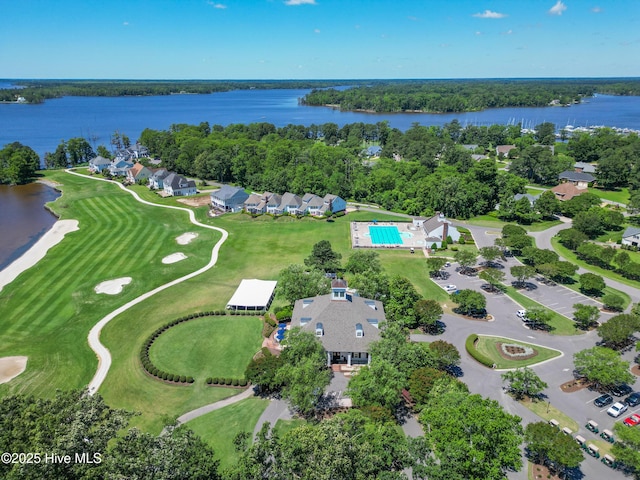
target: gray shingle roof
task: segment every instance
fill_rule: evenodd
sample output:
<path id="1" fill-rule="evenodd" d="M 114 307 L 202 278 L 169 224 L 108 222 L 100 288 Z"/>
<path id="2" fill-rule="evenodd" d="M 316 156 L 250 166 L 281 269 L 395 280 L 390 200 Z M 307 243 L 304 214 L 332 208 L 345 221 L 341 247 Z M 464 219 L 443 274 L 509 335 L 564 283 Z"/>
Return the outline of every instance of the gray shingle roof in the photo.
<path id="1" fill-rule="evenodd" d="M 224 201 L 233 198 L 236 196 L 243 197 L 245 194 L 248 199 L 248 196 L 241 187 L 232 186 L 228 185 L 223 185 L 219 190 L 211 193 L 211 196 Z M 243 194 L 239 195 L 241 191 Z"/>
<path id="2" fill-rule="evenodd" d="M 324 332 L 323 336 L 319 338 L 325 349 L 330 352 L 368 352 L 370 342 L 379 340 L 380 336 L 379 331 L 376 327 L 372 326 L 370 320 L 379 324 L 386 320 L 382 303 L 356 296 L 348 296 L 349 300 L 331 300 L 332 295 L 328 294 L 307 299 L 296 300 L 292 316 L 292 326 L 301 326 L 303 330 L 315 333 L 315 327 L 318 322 L 322 323 Z M 356 337 L 356 324 L 361 324 L 363 332 L 363 337 Z M 301 318 L 309 319 L 305 324 L 301 325 Z M 368 305 L 374 305 L 375 309 Z"/>
<path id="3" fill-rule="evenodd" d="M 622 235 L 622 238 L 625 238 L 639 234 L 640 234 L 640 228 L 631 226 L 630 226 L 628 227 L 627 227 Z"/>
<path id="4" fill-rule="evenodd" d="M 562 180 L 566 180 L 574 182 L 593 182 L 596 178 L 592 175 L 588 173 L 579 172 L 571 171 L 565 171 L 559 174 L 558 178 Z"/>

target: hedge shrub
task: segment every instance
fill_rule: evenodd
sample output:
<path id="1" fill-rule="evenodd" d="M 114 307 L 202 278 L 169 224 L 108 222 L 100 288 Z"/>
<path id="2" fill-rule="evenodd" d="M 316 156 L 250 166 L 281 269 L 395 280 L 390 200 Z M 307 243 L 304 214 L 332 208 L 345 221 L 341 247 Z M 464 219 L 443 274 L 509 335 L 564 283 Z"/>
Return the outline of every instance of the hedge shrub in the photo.
<path id="1" fill-rule="evenodd" d="M 475 344 L 478 339 L 478 334 L 472 334 L 466 339 L 465 343 L 465 347 L 468 353 L 476 360 L 482 364 L 493 369 L 494 361 L 477 351 Z"/>

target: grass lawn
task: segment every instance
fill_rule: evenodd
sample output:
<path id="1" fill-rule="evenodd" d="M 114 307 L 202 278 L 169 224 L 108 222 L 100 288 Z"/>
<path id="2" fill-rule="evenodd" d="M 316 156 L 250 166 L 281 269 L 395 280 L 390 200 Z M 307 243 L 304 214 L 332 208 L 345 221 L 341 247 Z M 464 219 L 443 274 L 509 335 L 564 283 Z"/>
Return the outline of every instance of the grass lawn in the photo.
<path id="1" fill-rule="evenodd" d="M 307 424 L 307 421 L 303 419 L 296 419 L 286 420 L 278 419 L 275 425 L 276 426 L 272 426 L 274 431 L 280 436 L 281 436 L 292 430 L 296 428 Z"/>
<path id="2" fill-rule="evenodd" d="M 547 421 L 555 418 L 559 423 L 561 429 L 567 427 L 575 433 L 579 430 L 579 426 L 576 421 L 552 405 L 545 401 L 538 400 L 533 402 L 529 399 L 519 401 L 524 406 L 543 419 Z"/>
<path id="3" fill-rule="evenodd" d="M 88 346 L 86 338 L 90 329 L 99 319 L 119 306 L 147 291 L 200 268 L 209 261 L 212 246 L 219 237 L 218 233 L 196 227 L 188 222 L 188 216 L 183 212 L 162 210 L 141 204 L 114 185 L 57 171 L 44 173 L 46 178 L 62 184 L 63 195 L 49 206 L 64 219 L 78 219 L 80 230 L 68 234 L 62 242 L 50 250 L 45 258 L 0 292 L 0 356 L 25 355 L 29 357 L 27 370 L 10 383 L 0 385 L 0 397 L 10 393 L 27 393 L 43 396 L 52 396 L 56 389 L 84 388 L 95 372 L 98 360 Z M 119 295 L 96 294 L 93 289 L 99 282 L 127 276 L 134 279 Z M 161 263 L 162 258 L 179 250 L 189 258 L 175 264 L 165 265 Z M 174 238 L 187 231 L 198 232 L 198 238 L 188 245 L 178 245 Z M 143 316 L 135 319 L 133 325 L 144 322 Z"/>
<path id="4" fill-rule="evenodd" d="M 243 378 L 245 370 L 254 354 L 260 349 L 262 341 L 262 320 L 258 317 L 220 316 L 209 316 L 195 319 L 179 324 L 162 333 L 154 342 L 150 351 L 150 357 L 154 365 L 161 370 L 194 377 L 198 381 L 205 381 L 207 377 L 222 377 Z"/>
<path id="5" fill-rule="evenodd" d="M 478 339 L 476 343 L 476 350 L 492 360 L 496 364 L 498 369 L 518 368 L 539 363 L 558 356 L 562 353 L 559 351 L 531 344 L 516 340 L 500 337 L 482 335 L 478 335 Z M 505 359 L 498 351 L 498 342 L 502 343 L 515 344 L 532 348 L 539 353 L 536 356 L 527 360 L 515 360 Z"/>
<path id="6" fill-rule="evenodd" d="M 508 224 L 518 225 L 513 222 L 506 222 L 499 219 L 492 213 L 474 217 L 466 221 L 460 223 L 467 223 L 471 225 L 501 229 Z M 529 225 L 519 225 L 530 232 L 542 231 L 562 223 L 560 220 L 545 220 L 543 221 L 535 222 Z M 541 193 L 538 190 L 537 193 Z"/>
<path id="7" fill-rule="evenodd" d="M 628 189 L 626 187 L 619 190 L 605 190 L 597 188 L 589 188 L 588 192 L 593 194 L 601 198 L 601 199 L 624 204 L 628 204 L 630 197 Z"/>
<path id="8" fill-rule="evenodd" d="M 269 400 L 258 398 L 249 398 L 209 413 L 193 420 L 185 424 L 213 448 L 216 458 L 220 460 L 220 467 L 224 468 L 233 465 L 237 459 L 237 453 L 232 442 L 238 433 L 247 432 L 252 436 L 254 428 L 260 416 L 269 404 Z"/>
<path id="9" fill-rule="evenodd" d="M 521 305 L 526 309 L 538 308 L 542 308 L 552 313 L 550 325 L 553 329 L 549 332 L 554 335 L 575 335 L 584 334 L 585 332 L 575 327 L 575 323 L 570 319 L 558 313 L 531 299 L 518 291 L 518 290 L 511 286 L 507 286 L 505 292 L 508 296 Z"/>
<path id="10" fill-rule="evenodd" d="M 606 270 L 597 266 L 591 265 L 578 258 L 575 253 L 562 245 L 557 237 L 553 237 L 551 241 L 553 249 L 561 256 L 565 258 L 569 261 L 591 272 L 602 276 L 602 277 L 611 279 L 635 288 L 640 288 L 640 282 L 628 279 L 617 273 L 610 270 Z M 637 261 L 639 260 L 632 256 L 632 260 Z M 627 252 L 631 254 L 638 252 Z"/>

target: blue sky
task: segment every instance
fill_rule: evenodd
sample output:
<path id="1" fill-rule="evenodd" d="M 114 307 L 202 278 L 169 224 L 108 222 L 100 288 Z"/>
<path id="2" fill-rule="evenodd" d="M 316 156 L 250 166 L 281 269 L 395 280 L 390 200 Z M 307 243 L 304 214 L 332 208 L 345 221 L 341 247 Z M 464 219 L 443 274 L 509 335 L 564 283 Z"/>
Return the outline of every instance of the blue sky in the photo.
<path id="1" fill-rule="evenodd" d="M 0 78 L 227 79 L 442 78 L 640 76 L 640 0 L 483 0 L 221 0 L 1 0 L 3 23 L 0 32 Z"/>

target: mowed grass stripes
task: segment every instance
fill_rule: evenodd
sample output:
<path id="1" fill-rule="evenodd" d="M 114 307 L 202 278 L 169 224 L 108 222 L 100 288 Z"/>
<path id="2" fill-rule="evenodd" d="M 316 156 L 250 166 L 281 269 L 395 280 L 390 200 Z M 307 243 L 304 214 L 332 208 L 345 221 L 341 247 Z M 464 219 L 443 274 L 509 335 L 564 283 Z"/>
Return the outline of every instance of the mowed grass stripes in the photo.
<path id="1" fill-rule="evenodd" d="M 56 389 L 80 388 L 86 385 L 95 372 L 97 360 L 87 344 L 86 337 L 91 327 L 106 314 L 143 293 L 204 266 L 210 258 L 212 247 L 219 238 L 219 233 L 191 225 L 186 213 L 142 205 L 115 185 L 77 177 L 61 172 L 47 173 L 47 176 L 63 185 L 63 195 L 51 205 L 62 219 L 78 219 L 80 230 L 67 235 L 61 243 L 51 249 L 45 258 L 34 267 L 26 271 L 0 292 L 0 356 L 25 355 L 29 357 L 27 371 L 8 384 L 0 385 L 0 396 L 15 392 L 32 393 L 45 396 L 54 394 Z M 120 295 L 97 295 L 93 288 L 100 282 L 126 276 L 134 279 Z M 187 231 L 197 232 L 199 236 L 189 245 L 178 245 L 174 238 Z M 189 258 L 175 264 L 165 265 L 161 263 L 162 257 L 180 251 Z M 136 326 L 133 322 L 127 327 L 135 331 Z"/>

